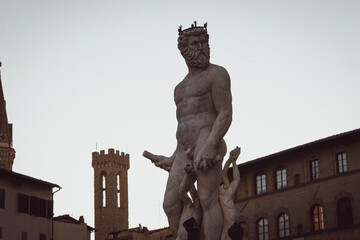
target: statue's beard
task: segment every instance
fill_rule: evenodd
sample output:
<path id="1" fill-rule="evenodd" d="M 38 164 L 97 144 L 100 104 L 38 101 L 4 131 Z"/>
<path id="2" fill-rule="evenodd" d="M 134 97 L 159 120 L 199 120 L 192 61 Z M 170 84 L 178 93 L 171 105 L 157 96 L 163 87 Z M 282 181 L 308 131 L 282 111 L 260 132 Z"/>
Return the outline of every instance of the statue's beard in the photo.
<path id="1" fill-rule="evenodd" d="M 190 48 L 186 48 L 182 53 L 183 57 L 184 57 L 187 64 L 192 67 L 200 68 L 204 68 L 208 66 L 209 66 L 210 55 L 210 51 L 209 49 L 203 50 L 198 50 L 192 51 L 188 49 Z"/>

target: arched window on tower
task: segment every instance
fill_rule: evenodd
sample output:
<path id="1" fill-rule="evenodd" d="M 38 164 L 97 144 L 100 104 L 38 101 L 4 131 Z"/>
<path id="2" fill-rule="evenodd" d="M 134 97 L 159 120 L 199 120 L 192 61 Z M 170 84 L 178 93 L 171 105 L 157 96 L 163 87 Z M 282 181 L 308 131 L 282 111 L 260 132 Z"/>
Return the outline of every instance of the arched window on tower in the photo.
<path id="1" fill-rule="evenodd" d="M 121 204 L 120 197 L 121 197 L 120 194 L 120 174 L 118 174 L 117 177 L 117 205 L 120 209 Z"/>
<path id="2" fill-rule="evenodd" d="M 353 216 L 352 211 L 351 200 L 345 197 L 342 197 L 337 203 L 337 212 L 338 226 L 341 227 L 346 226 L 353 225 Z"/>
<path id="3" fill-rule="evenodd" d="M 101 192 L 102 200 L 101 198 L 102 202 L 102 207 L 106 207 L 106 178 L 105 173 L 102 174 L 101 183 L 101 190 L 102 194 Z"/>

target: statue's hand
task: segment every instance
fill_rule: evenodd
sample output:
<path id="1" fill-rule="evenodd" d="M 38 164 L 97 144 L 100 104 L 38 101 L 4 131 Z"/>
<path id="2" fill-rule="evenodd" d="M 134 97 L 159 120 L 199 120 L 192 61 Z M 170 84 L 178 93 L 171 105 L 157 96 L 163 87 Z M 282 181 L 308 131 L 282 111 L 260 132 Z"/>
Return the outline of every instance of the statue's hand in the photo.
<path id="1" fill-rule="evenodd" d="M 241 152 L 241 148 L 237 147 L 235 149 L 230 152 L 230 155 L 231 161 L 236 161 L 239 156 Z"/>
<path id="2" fill-rule="evenodd" d="M 215 164 L 217 151 L 215 144 L 211 143 L 212 142 L 207 142 L 202 148 L 199 153 L 195 160 L 194 164 L 196 170 L 202 169 L 205 173 L 206 172 L 208 168 L 213 166 Z"/>
<path id="3" fill-rule="evenodd" d="M 147 151 L 144 151 L 143 154 L 143 156 L 147 158 L 158 167 L 163 169 L 167 171 L 170 171 L 173 161 L 173 158 L 169 157 L 167 157 L 160 155 L 155 155 Z"/>
<path id="4" fill-rule="evenodd" d="M 153 162 L 155 163 L 155 167 L 156 166 L 163 169 L 167 171 L 170 171 L 171 167 L 171 164 L 169 164 L 169 158 L 164 158 L 164 159 L 157 162 Z"/>

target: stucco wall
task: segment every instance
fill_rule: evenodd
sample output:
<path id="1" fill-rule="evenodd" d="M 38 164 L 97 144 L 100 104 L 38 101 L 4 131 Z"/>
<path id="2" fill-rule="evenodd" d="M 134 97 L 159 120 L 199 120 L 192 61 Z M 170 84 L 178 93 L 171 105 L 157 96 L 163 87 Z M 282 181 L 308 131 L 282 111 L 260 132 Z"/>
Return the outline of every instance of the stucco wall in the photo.
<path id="1" fill-rule="evenodd" d="M 3 239 L 21 239 L 22 232 L 27 232 L 28 240 L 39 240 L 39 234 L 45 234 L 47 239 L 50 239 L 51 233 L 51 219 L 43 217 L 33 216 L 29 214 L 22 213 L 18 213 L 18 193 L 25 194 L 31 196 L 35 196 L 42 199 L 51 200 L 52 196 L 52 189 L 38 184 L 24 183 L 10 181 L 6 179 L 0 178 L 0 188 L 5 189 L 5 208 L 0 210 L 0 226 L 2 229 Z"/>
<path id="2" fill-rule="evenodd" d="M 68 240 L 72 239 L 81 240 L 90 240 L 90 232 L 88 231 L 87 226 L 85 223 L 79 224 L 62 222 L 54 221 L 54 239 L 57 240 Z"/>

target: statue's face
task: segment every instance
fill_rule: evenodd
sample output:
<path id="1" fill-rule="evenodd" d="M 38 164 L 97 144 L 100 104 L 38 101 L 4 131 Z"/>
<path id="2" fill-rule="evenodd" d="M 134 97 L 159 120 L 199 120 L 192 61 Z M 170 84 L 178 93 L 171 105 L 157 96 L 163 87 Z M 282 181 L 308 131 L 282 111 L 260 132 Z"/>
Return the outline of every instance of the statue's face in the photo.
<path id="1" fill-rule="evenodd" d="M 193 35 L 189 36 L 187 44 L 187 46 L 182 53 L 186 61 L 191 67 L 204 68 L 208 66 L 209 64 L 210 54 L 210 50 L 207 37 L 204 33 L 199 35 Z"/>

